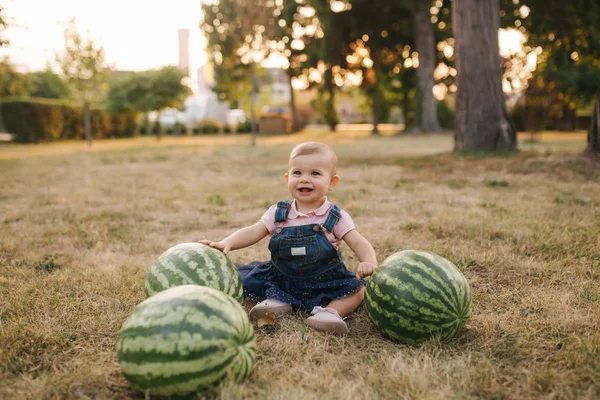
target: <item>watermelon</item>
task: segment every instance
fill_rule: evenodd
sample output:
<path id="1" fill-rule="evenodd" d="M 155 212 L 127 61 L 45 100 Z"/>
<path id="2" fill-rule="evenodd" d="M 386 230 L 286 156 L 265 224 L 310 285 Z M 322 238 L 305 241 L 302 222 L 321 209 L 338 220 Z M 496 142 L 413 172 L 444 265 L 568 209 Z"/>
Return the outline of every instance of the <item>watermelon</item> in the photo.
<path id="1" fill-rule="evenodd" d="M 436 254 L 420 251 L 408 250 L 393 254 L 383 262 L 372 276 L 367 285 L 365 297 L 365 306 L 368 316 L 375 326 L 385 337 L 401 343 L 418 344 L 433 336 L 439 336 L 441 340 L 448 340 L 455 337 L 464 326 L 471 313 L 471 291 L 468 282 L 462 273 L 448 260 Z"/>
<path id="2" fill-rule="evenodd" d="M 229 295 L 215 289 L 196 285 L 184 285 L 165 290 L 141 302 L 123 324 L 117 343 L 117 358 L 122 373 L 133 388 L 149 395 L 180 396 L 213 388 L 228 377 L 238 382 L 243 381 L 248 375 L 254 363 L 256 346 L 253 326 L 241 305 Z"/>
<path id="3" fill-rule="evenodd" d="M 221 251 L 200 243 L 182 243 L 167 250 L 154 262 L 145 279 L 144 288 L 146 298 L 171 287 L 190 284 L 212 287 L 230 295 L 241 303 L 243 302 L 243 286 L 237 268 Z"/>

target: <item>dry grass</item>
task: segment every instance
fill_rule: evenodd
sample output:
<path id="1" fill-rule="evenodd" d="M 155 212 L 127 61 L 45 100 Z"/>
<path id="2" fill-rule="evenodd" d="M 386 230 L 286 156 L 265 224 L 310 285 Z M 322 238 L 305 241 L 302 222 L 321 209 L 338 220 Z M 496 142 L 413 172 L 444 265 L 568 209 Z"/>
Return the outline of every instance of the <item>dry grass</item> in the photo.
<path id="1" fill-rule="evenodd" d="M 343 339 L 306 329 L 302 313 L 278 319 L 276 329 L 257 331 L 258 350 L 256 366 L 243 385 L 226 384 L 208 398 L 295 399 L 480 399 L 596 399 L 600 392 L 600 165 L 579 155 L 585 146 L 585 135 L 540 134 L 536 143 L 522 143 L 520 154 L 489 157 L 451 155 L 451 136 L 388 136 L 373 138 L 362 132 L 329 134 L 315 133 L 260 139 L 257 148 L 248 147 L 248 137 L 168 138 L 159 144 L 150 139 L 97 142 L 90 151 L 81 143 L 24 146 L 2 144 L 0 151 L 0 398 L 137 398 L 119 373 L 114 347 L 121 324 L 143 296 L 143 278 L 154 259 L 171 245 L 203 238 L 221 238 L 235 229 L 257 220 L 268 205 L 287 196 L 283 176 L 288 151 L 298 142 L 317 138 L 330 143 L 339 154 L 341 183 L 330 198 L 352 214 L 359 229 L 373 243 L 380 261 L 393 252 L 411 248 L 434 251 L 450 259 L 465 273 L 473 288 L 474 313 L 461 337 L 450 343 L 428 343 L 416 349 L 384 340 L 371 325 L 362 306 L 348 320 L 352 333 Z M 268 258 L 265 242 L 231 254 L 235 262 Z M 357 260 L 345 249 L 347 264 L 354 269 Z"/>

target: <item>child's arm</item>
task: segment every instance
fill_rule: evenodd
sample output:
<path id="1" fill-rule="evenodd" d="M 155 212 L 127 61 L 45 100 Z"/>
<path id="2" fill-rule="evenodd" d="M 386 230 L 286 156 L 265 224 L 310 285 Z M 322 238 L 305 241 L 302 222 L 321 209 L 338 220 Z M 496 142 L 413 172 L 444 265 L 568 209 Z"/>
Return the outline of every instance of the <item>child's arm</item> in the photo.
<path id="1" fill-rule="evenodd" d="M 224 239 L 218 242 L 214 242 L 209 240 L 199 240 L 200 243 L 216 248 L 223 252 L 226 256 L 230 250 L 234 250 L 246 247 L 256 243 L 268 235 L 268 231 L 266 227 L 261 221 L 256 224 L 240 229 Z"/>
<path id="2" fill-rule="evenodd" d="M 360 280 L 364 277 L 372 275 L 377 267 L 377 261 L 375 252 L 371 244 L 355 229 L 353 229 L 343 236 L 343 239 L 356 255 L 360 261 L 357 271 L 357 275 Z"/>

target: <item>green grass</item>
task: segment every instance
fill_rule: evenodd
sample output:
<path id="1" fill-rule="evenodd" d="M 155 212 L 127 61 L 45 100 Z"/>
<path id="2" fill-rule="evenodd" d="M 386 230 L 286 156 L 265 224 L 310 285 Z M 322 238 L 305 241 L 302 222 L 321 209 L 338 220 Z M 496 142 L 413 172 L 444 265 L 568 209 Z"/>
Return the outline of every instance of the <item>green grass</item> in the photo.
<path id="1" fill-rule="evenodd" d="M 600 396 L 600 165 L 580 155 L 585 147 L 585 135 L 540 134 L 535 143 L 522 143 L 519 153 L 496 155 L 452 154 L 452 136 L 444 135 L 370 137 L 363 132 L 309 133 L 259 139 L 257 148 L 250 148 L 248 135 L 165 139 L 160 143 L 148 138 L 96 142 L 91 149 L 78 142 L 31 145 L 0 144 L 0 398 L 144 398 L 133 392 L 118 370 L 115 348 L 120 326 L 143 297 L 143 279 L 152 262 L 170 246 L 204 238 L 221 239 L 236 229 L 257 221 L 269 205 L 288 196 L 283 178 L 290 149 L 299 142 L 318 139 L 328 142 L 338 154 L 341 182 L 329 198 L 352 214 L 359 231 L 373 243 L 380 262 L 394 252 L 409 249 L 431 250 L 453 261 L 465 274 L 473 290 L 473 314 L 461 336 L 449 343 L 429 342 L 417 349 L 384 340 L 370 323 L 362 306 L 347 319 L 351 334 L 341 339 L 306 328 L 304 312 L 278 318 L 276 327 L 257 328 L 257 362 L 249 378 L 244 384 L 226 383 L 207 398 L 290 399 L 301 398 L 364 399 L 594 399 Z M 229 255 L 235 263 L 267 259 L 267 240 Z M 356 257 L 344 246 L 345 261 L 351 270 L 357 267 Z"/>

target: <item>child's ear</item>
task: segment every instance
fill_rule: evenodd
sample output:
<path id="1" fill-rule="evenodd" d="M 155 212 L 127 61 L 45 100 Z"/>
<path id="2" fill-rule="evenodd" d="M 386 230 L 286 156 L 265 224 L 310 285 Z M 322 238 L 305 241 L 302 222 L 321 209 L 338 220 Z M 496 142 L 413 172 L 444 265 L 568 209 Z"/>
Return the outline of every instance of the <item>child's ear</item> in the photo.
<path id="1" fill-rule="evenodd" d="M 338 183 L 339 183 L 340 179 L 338 175 L 334 175 L 333 177 L 332 175 L 330 182 L 329 191 L 332 191 Z"/>
<path id="2" fill-rule="evenodd" d="M 290 174 L 286 173 L 284 175 L 286 182 L 288 181 L 289 175 Z"/>

